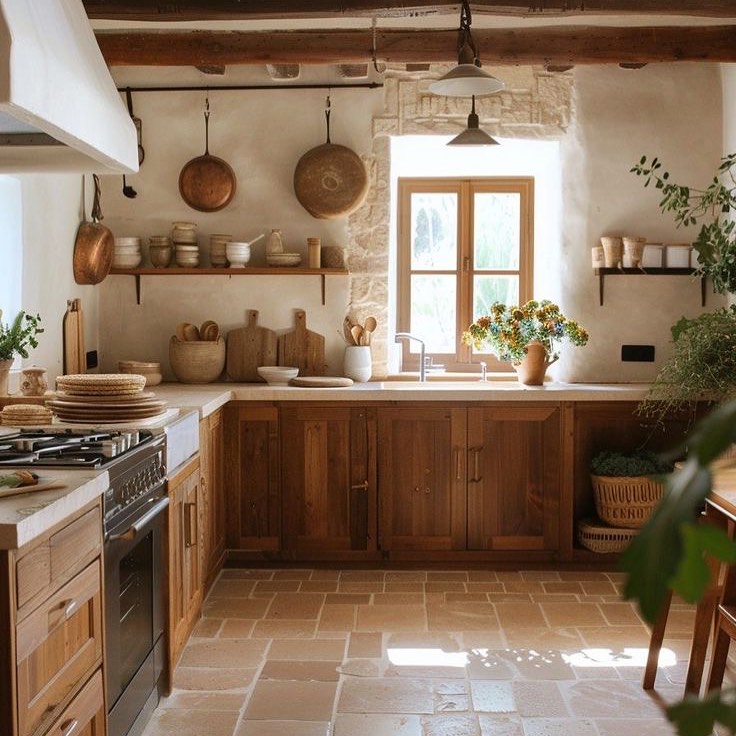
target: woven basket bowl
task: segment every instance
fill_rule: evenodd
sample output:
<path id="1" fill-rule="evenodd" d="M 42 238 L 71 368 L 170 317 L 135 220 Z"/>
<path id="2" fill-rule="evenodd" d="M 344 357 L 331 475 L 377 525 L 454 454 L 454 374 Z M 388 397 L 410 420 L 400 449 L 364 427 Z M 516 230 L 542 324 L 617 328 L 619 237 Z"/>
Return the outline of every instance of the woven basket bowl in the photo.
<path id="1" fill-rule="evenodd" d="M 664 486 L 646 476 L 627 477 L 591 475 L 596 510 L 599 517 L 612 527 L 638 529 L 644 525 L 664 493 Z"/>
<path id="2" fill-rule="evenodd" d="M 596 553 L 619 553 L 624 551 L 636 534 L 636 530 L 616 528 L 604 524 L 597 520 L 586 519 L 579 522 L 578 529 L 578 538 L 582 546 Z"/>
<path id="3" fill-rule="evenodd" d="M 180 341 L 176 336 L 172 336 L 169 345 L 169 357 L 171 368 L 177 379 L 183 383 L 209 383 L 217 380 L 224 370 L 226 355 L 226 346 L 225 339 L 221 337 L 216 341 Z"/>

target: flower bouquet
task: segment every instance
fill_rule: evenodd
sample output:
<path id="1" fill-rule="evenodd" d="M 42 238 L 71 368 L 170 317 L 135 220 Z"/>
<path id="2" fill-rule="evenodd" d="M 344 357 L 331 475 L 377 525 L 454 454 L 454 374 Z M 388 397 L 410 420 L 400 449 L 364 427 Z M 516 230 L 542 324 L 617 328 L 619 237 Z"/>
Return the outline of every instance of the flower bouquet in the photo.
<path id="1" fill-rule="evenodd" d="M 563 340 L 567 339 L 576 346 L 584 346 L 589 338 L 587 331 L 576 322 L 565 317 L 561 312 L 559 306 L 548 300 L 531 300 L 521 306 L 509 305 L 497 301 L 491 305 L 490 314 L 478 318 L 463 334 L 463 342 L 474 347 L 478 350 L 490 350 L 501 360 L 518 364 L 525 358 L 528 346 L 532 343 L 539 343 L 543 346 L 548 366 L 559 358 L 559 349 Z"/>

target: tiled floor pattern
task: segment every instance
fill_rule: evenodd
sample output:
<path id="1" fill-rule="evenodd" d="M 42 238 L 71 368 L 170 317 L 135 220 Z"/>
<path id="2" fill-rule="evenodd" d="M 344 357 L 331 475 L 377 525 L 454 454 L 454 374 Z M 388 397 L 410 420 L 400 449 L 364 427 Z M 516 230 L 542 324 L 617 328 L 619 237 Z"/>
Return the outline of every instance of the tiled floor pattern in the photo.
<path id="1" fill-rule="evenodd" d="M 512 736 L 620 736 L 624 734 L 673 735 L 654 698 L 640 687 L 649 634 L 632 605 L 619 598 L 623 579 L 619 573 L 571 572 L 261 570 L 224 569 L 204 605 L 204 612 L 175 672 L 175 691 L 159 705 L 143 736 Z M 665 644 L 672 662 L 660 668 L 656 691 L 668 702 L 682 695 L 693 613 L 692 607 L 675 603 L 670 614 Z"/>

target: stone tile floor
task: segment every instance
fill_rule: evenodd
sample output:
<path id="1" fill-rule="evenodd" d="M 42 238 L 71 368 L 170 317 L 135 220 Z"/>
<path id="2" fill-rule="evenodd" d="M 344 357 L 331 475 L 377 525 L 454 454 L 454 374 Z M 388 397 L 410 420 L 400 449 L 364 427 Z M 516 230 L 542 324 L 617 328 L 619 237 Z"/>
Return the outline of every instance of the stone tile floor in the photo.
<path id="1" fill-rule="evenodd" d="M 213 587 L 174 676 L 174 692 L 159 705 L 143 736 L 488 736 L 618 736 L 629 733 L 669 736 L 675 732 L 662 715 L 657 699 L 671 703 L 682 695 L 694 608 L 675 602 L 671 613 L 654 697 L 640 688 L 649 632 L 632 606 L 619 598 L 623 579 L 620 573 L 552 571 L 378 571 L 225 569 Z"/>

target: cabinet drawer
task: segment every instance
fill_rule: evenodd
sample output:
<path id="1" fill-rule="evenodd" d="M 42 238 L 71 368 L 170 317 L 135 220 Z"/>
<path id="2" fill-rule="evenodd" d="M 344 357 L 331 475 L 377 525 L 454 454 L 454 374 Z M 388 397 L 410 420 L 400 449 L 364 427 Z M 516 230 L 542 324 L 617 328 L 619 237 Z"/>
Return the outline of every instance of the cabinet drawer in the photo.
<path id="1" fill-rule="evenodd" d="M 83 688 L 75 697 L 47 732 L 44 736 L 99 736 L 105 736 L 105 709 L 102 670 L 98 669 Z"/>
<path id="2" fill-rule="evenodd" d="M 83 681 L 95 669 L 100 666 L 102 654 L 102 609 L 100 560 L 97 559 L 39 606 L 16 626 L 16 663 L 19 736 L 26 736 L 34 731 L 45 718 L 55 716 L 54 710 L 63 704 L 79 682 Z"/>
<path id="3" fill-rule="evenodd" d="M 95 507 L 19 557 L 16 564 L 17 605 L 19 609 L 28 602 L 38 593 L 52 584 L 56 587 L 64 583 L 81 569 L 93 557 L 99 555 L 102 543 L 101 534 L 102 525 L 99 507 Z"/>

